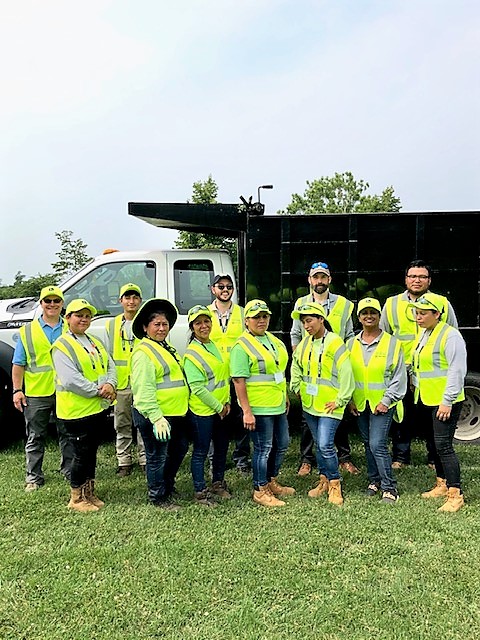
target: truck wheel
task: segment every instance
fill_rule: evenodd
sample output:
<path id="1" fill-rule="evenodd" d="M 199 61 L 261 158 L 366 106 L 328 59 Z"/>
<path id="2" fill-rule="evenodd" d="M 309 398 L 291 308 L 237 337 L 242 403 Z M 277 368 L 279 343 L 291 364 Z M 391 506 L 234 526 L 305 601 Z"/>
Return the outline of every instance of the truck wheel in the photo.
<path id="1" fill-rule="evenodd" d="M 25 425 L 23 415 L 14 408 L 12 400 L 12 389 L 10 380 L 5 372 L 0 371 L 0 424 L 2 427 L 0 431 L 0 450 L 21 439 L 25 436 Z"/>
<path id="2" fill-rule="evenodd" d="M 470 373 L 466 375 L 465 386 L 465 398 L 455 434 L 454 441 L 458 443 L 471 444 L 480 444 L 480 374 L 474 373 Z"/>

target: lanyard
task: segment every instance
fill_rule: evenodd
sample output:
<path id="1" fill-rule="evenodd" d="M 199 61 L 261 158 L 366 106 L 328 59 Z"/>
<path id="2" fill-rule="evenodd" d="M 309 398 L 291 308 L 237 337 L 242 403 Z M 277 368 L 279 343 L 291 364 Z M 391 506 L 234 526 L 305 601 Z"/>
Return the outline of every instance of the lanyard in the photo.
<path id="1" fill-rule="evenodd" d="M 223 333 L 225 333 L 227 329 L 231 313 L 231 307 L 224 313 L 222 314 L 219 310 L 215 304 L 215 311 L 217 315 L 220 327 Z"/>
<path id="2" fill-rule="evenodd" d="M 128 343 L 130 353 L 132 353 L 134 347 L 134 343 L 135 339 L 133 334 L 131 338 L 129 338 L 126 333 L 125 328 L 126 319 L 123 317 L 120 329 L 120 335 L 121 339 L 122 349 L 125 353 L 126 349 L 126 343 Z"/>
<path id="3" fill-rule="evenodd" d="M 101 358 L 101 354 L 97 346 L 91 339 L 87 334 L 83 334 L 90 344 L 92 348 L 90 351 L 84 344 L 82 344 L 78 338 L 74 333 L 70 332 L 73 337 L 87 353 L 90 359 L 93 370 L 96 370 L 97 363 L 99 367 L 102 371 L 104 370 L 103 363 Z"/>
<path id="4" fill-rule="evenodd" d="M 158 343 L 159 345 L 169 352 L 179 365 L 181 365 L 181 363 L 178 357 L 177 350 L 176 352 L 175 348 L 170 345 L 164 340 L 165 341 L 159 342 Z"/>
<path id="5" fill-rule="evenodd" d="M 268 335 L 264 334 L 264 337 L 267 339 L 269 346 L 268 346 L 264 344 L 259 340 L 259 336 L 256 336 L 250 332 L 249 332 L 273 357 L 277 368 L 279 367 L 279 358 L 277 350 L 275 346 L 271 341 Z"/>
<path id="6" fill-rule="evenodd" d="M 310 376 L 311 366 L 314 348 L 314 340 L 315 340 L 313 336 L 311 336 L 311 344 L 308 361 L 307 376 Z M 326 329 L 325 332 L 322 338 L 321 339 L 321 344 L 319 356 L 318 360 L 319 366 L 319 374 L 320 372 L 320 367 L 323 353 L 324 345 L 325 338 L 328 333 Z"/>

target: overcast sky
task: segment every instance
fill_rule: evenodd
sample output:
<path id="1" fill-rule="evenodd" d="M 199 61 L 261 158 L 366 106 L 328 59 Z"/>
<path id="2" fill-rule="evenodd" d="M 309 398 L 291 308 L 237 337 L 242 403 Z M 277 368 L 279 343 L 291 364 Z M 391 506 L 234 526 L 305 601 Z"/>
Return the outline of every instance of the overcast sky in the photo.
<path id="1" fill-rule="evenodd" d="M 201 0 L 85 0 L 75 3 L 62 0 L 0 0 L 0 60 L 2 95 L 0 102 L 0 280 L 8 285 L 18 270 L 28 275 L 48 272 L 59 246 L 53 234 L 67 228 L 87 243 L 89 255 L 98 255 L 104 248 L 143 249 L 172 247 L 176 232 L 155 229 L 126 215 L 128 201 L 163 202 L 187 201 L 194 181 L 213 176 L 219 186 L 219 201 L 238 202 L 239 195 L 256 195 L 258 184 L 273 183 L 275 190 L 262 192 L 268 213 L 284 207 L 294 192 L 303 193 L 306 181 L 345 170 L 369 182 L 374 194 L 393 184 L 405 210 L 480 209 L 480 72 L 480 4 L 475 0 Z"/>

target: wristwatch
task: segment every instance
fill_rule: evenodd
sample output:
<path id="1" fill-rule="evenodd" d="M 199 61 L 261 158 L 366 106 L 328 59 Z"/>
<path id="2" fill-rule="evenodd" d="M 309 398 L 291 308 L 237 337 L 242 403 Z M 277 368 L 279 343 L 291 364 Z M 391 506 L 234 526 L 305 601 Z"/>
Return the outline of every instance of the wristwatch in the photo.
<path id="1" fill-rule="evenodd" d="M 19 392 L 23 392 L 23 389 L 14 389 L 12 393 L 12 395 L 14 395 L 18 393 Z"/>

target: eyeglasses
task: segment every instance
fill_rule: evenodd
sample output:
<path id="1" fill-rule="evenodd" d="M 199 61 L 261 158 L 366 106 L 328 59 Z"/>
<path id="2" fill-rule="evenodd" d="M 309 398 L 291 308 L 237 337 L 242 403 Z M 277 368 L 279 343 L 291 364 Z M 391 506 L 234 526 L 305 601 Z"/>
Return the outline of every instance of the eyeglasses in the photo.
<path id="1" fill-rule="evenodd" d="M 407 274 L 406 278 L 413 280 L 420 280 L 422 281 L 427 280 L 431 277 L 430 276 L 426 275 L 416 275 L 412 274 L 412 275 Z"/>
<path id="2" fill-rule="evenodd" d="M 202 305 L 196 305 L 189 310 L 189 315 L 192 315 L 200 311 L 204 311 L 208 314 L 210 313 L 209 309 L 206 306 Z"/>
<path id="3" fill-rule="evenodd" d="M 52 299 L 48 298 L 44 298 L 43 301 L 46 305 L 47 304 L 53 303 L 58 304 L 62 302 L 62 300 L 58 298 Z"/>
<path id="4" fill-rule="evenodd" d="M 268 306 L 264 303 L 257 302 L 248 308 L 248 312 L 260 310 L 269 311 Z"/>
<path id="5" fill-rule="evenodd" d="M 228 285 L 216 284 L 218 285 L 214 285 L 220 290 L 224 290 L 225 289 L 229 290 L 233 290 L 233 285 Z"/>
<path id="6" fill-rule="evenodd" d="M 329 265 L 324 262 L 316 262 L 311 265 L 311 269 L 321 268 L 325 269 L 329 269 Z"/>

